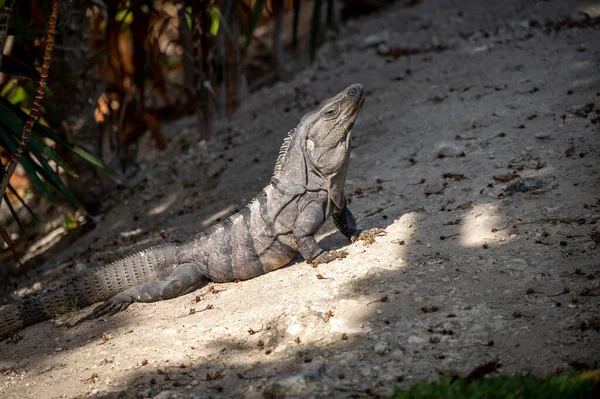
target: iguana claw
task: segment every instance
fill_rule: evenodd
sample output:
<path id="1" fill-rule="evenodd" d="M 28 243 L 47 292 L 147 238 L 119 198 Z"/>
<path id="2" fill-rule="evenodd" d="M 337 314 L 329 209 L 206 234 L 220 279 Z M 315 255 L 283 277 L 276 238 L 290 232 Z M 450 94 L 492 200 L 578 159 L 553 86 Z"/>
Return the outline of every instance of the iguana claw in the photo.
<path id="1" fill-rule="evenodd" d="M 355 242 L 359 240 L 364 241 L 365 245 L 369 245 L 375 242 L 375 237 L 381 235 L 385 235 L 386 231 L 381 228 L 373 228 L 366 230 L 358 230 L 351 238 L 351 242 Z"/>
<path id="2" fill-rule="evenodd" d="M 336 259 L 346 258 L 345 257 L 349 255 L 346 251 L 342 250 L 340 251 L 328 251 L 321 254 L 311 261 L 311 266 L 315 267 L 320 264 L 323 264 L 328 263 Z"/>

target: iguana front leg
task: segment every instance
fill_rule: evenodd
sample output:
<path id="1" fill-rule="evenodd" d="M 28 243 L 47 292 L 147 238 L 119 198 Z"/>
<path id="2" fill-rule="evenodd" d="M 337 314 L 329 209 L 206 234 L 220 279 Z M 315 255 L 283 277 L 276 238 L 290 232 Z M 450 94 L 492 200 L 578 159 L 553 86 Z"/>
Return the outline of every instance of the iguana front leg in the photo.
<path id="1" fill-rule="evenodd" d="M 355 218 L 346 205 L 342 209 L 334 208 L 332 215 L 335 224 L 339 231 L 353 242 L 360 240 L 364 240 L 367 242 L 373 242 L 374 238 L 373 237 L 380 234 L 385 233 L 385 230 L 380 228 L 374 228 L 366 230 L 357 230 Z"/>
<path id="2" fill-rule="evenodd" d="M 171 274 L 164 280 L 151 281 L 128 289 L 114 296 L 102 304 L 96 307 L 90 314 L 79 320 L 77 322 L 101 316 L 107 314 L 113 314 L 125 310 L 128 306 L 134 302 L 154 302 L 174 298 L 191 292 L 207 284 L 209 280 L 197 264 L 189 263 L 176 266 Z"/>
<path id="3" fill-rule="evenodd" d="M 334 206 L 332 217 L 335 225 L 342 234 L 354 242 L 358 235 L 359 231 L 357 230 L 355 218 L 348 208 L 345 204 L 342 210 Z"/>
<path id="4" fill-rule="evenodd" d="M 312 202 L 306 205 L 296 220 L 293 232 L 299 252 L 308 263 L 316 264 L 327 263 L 335 259 L 347 256 L 346 251 L 324 251 L 318 244 L 314 236 L 323 224 L 326 216 L 322 204 L 318 202 Z"/>

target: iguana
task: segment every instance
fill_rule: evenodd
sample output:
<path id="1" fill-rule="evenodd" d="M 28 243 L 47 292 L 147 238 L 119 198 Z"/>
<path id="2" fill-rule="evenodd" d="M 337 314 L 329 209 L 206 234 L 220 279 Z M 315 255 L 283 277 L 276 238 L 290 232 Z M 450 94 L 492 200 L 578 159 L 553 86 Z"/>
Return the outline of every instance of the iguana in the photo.
<path id="1" fill-rule="evenodd" d="M 346 254 L 339 251 L 324 251 L 318 244 L 314 237 L 329 215 L 333 216 L 334 223 L 341 233 L 352 240 L 358 239 L 361 233 L 357 228 L 354 217 L 347 207 L 343 192 L 350 155 L 351 130 L 366 97 L 361 84 L 353 84 L 302 117 L 301 122 L 285 137 L 270 183 L 244 209 L 225 220 L 181 243 L 170 243 L 150 248 L 107 265 L 91 273 L 74 279 L 58 289 L 39 294 L 28 295 L 0 309 L 0 337 L 6 336 L 19 329 L 53 317 L 63 308 L 76 300 L 78 306 L 82 307 L 105 301 L 81 320 L 122 311 L 134 302 L 153 302 L 177 297 L 194 291 L 212 282 L 216 283 L 250 279 L 280 268 L 293 260 L 298 252 L 307 261 L 314 264 L 327 263 Z"/>

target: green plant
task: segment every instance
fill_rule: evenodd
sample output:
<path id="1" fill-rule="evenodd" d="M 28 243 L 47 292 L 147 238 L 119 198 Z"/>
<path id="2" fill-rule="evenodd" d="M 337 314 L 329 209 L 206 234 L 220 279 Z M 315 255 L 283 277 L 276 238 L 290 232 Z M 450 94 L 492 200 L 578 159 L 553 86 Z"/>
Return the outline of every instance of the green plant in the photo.
<path id="1" fill-rule="evenodd" d="M 71 315 L 77 313 L 80 309 L 78 305 L 78 297 L 75 297 L 74 299 L 69 302 L 69 304 L 59 307 L 57 311 L 57 314 L 62 315 Z"/>
<path id="2" fill-rule="evenodd" d="M 461 379 L 452 380 L 447 377 L 438 382 L 425 381 L 413 385 L 407 390 L 397 389 L 392 399 L 449 399 L 453 398 L 470 399 L 564 399 L 591 398 L 594 391 L 600 387 L 593 379 L 584 379 L 567 375 L 559 375 L 543 379 L 539 379 L 532 376 L 497 376 L 468 381 Z"/>

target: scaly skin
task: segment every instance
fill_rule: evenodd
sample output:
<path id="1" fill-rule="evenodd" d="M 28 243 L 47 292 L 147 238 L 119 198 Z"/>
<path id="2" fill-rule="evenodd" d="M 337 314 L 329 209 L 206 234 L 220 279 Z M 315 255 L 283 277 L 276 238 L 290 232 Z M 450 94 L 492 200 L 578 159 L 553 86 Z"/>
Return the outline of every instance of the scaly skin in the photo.
<path id="1" fill-rule="evenodd" d="M 17 302 L 0 308 L 0 337 L 31 324 L 53 317 L 61 307 L 67 306 L 75 301 L 80 308 L 105 300 L 83 320 L 124 310 L 133 302 L 151 302 L 173 298 L 192 292 L 211 282 L 225 282 L 250 279 L 277 269 L 292 261 L 299 252 L 308 263 L 323 264 L 346 255 L 343 251 L 324 251 L 317 243 L 314 236 L 330 214 L 340 232 L 353 241 L 361 237 L 354 218 L 347 206 L 343 193 L 349 159 L 351 130 L 365 98 L 362 86 L 355 83 L 324 102 L 315 110 L 306 114 L 284 141 L 270 184 L 239 213 L 180 244 L 169 244 L 149 249 L 108 265 L 89 275 L 75 279 L 61 289 L 43 294 L 28 296 Z"/>

